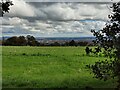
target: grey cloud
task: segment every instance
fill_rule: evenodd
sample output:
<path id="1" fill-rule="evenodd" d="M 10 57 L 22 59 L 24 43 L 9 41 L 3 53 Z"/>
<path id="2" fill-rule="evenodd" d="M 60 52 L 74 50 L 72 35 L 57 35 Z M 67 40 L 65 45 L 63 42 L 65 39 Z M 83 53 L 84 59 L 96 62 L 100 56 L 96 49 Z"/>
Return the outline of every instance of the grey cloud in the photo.
<path id="1" fill-rule="evenodd" d="M 10 13 L 7 13 L 3 16 L 9 16 L 7 17 L 11 16 L 13 17 L 16 16 L 16 17 L 23 16 L 21 17 L 30 16 L 31 17 L 36 16 L 35 13 L 36 8 L 35 8 L 27 3 L 23 0 L 12 0 L 14 5 L 10 7 L 11 11 L 10 9 Z"/>
<path id="2" fill-rule="evenodd" d="M 2 30 L 2 33 L 3 35 L 10 34 L 14 35 L 19 34 L 19 35 L 22 34 L 30 34 L 32 33 L 28 30 L 23 29 L 23 28 L 18 26 L 16 27 L 8 27 L 10 26 L 6 27 L 3 26 L 2 28 L 5 30 Z"/>
<path id="3" fill-rule="evenodd" d="M 56 4 L 49 5 L 45 7 L 40 7 L 39 10 L 40 13 L 37 13 L 38 17 L 44 16 L 41 18 L 45 19 L 56 20 L 76 20 L 91 19 L 101 19 L 106 20 L 107 18 L 108 13 L 109 15 L 109 10 L 107 9 L 106 4 L 102 5 L 90 4 L 89 6 L 89 4 L 73 3 L 54 3 Z"/>
<path id="4" fill-rule="evenodd" d="M 6 25 L 5 21 L 3 25 L 2 24 L 3 31 L 3 35 L 10 34 L 16 35 L 17 34 L 33 34 L 37 35 L 35 34 L 39 35 L 37 34 L 42 35 L 40 34 L 44 35 L 48 35 L 46 34 L 53 35 L 58 35 L 56 34 L 61 33 L 62 36 L 63 32 L 65 36 L 65 34 L 67 35 L 71 33 L 71 35 L 74 34 L 75 34 L 75 35 L 79 33 L 81 35 L 82 32 L 82 35 L 91 35 L 90 30 L 93 29 L 98 29 L 96 30 L 102 29 L 103 25 L 104 27 L 105 22 L 103 21 L 94 21 L 90 20 L 78 21 L 69 21 L 65 22 L 53 21 L 43 21 L 37 20 L 34 22 L 30 22 L 24 19 L 23 19 L 16 17 L 14 18 L 3 18 L 7 20 L 8 20 L 7 25 Z M 11 24 L 10 21 L 11 20 L 16 20 L 15 22 Z M 19 22 L 20 24 L 17 23 Z"/>
<path id="5" fill-rule="evenodd" d="M 91 35 L 90 29 L 97 29 L 97 30 L 102 29 L 103 25 L 104 26 L 106 19 L 107 21 L 107 16 L 109 12 L 109 11 L 106 6 L 106 4 L 94 4 L 76 3 L 37 3 L 37 5 L 33 3 L 26 3 L 22 0 L 23 1 L 19 3 L 22 3 L 28 6 L 28 11 L 27 11 L 23 9 L 17 13 L 19 11 L 15 11 L 20 9 L 21 4 L 18 5 L 20 7 L 15 6 L 11 11 L 10 13 L 6 15 L 7 16 L 3 18 L 2 29 L 3 27 L 3 34 L 5 35 L 9 35 L 28 34 L 41 35 L 54 36 L 61 35 L 68 36 L 73 35 L 71 36 L 87 35 Z M 26 6 L 25 8 L 27 8 Z"/>
<path id="6" fill-rule="evenodd" d="M 99 5 L 95 3 L 94 4 L 82 3 L 56 3 L 40 2 L 34 3 L 36 2 L 27 3 L 22 0 L 20 1 L 19 2 L 20 3 L 16 3 L 15 5 L 11 7 L 11 11 L 10 13 L 5 15 L 5 16 L 9 16 L 14 17 L 14 16 L 24 18 L 26 18 L 32 21 L 32 20 L 34 21 L 35 19 L 42 20 L 52 20 L 56 21 L 54 20 L 63 21 L 63 20 L 70 21 L 76 20 L 93 19 L 99 19 L 106 20 L 107 18 L 108 13 L 109 15 L 109 10 L 107 9 L 106 4 L 99 4 Z M 13 0 L 16 2 L 18 2 L 18 1 L 19 0 Z M 21 9 L 22 8 L 24 9 Z"/>
<path id="7" fill-rule="evenodd" d="M 111 0 L 26 0 L 24 1 L 31 2 L 111 2 Z M 115 2 L 120 0 L 113 0 Z"/>

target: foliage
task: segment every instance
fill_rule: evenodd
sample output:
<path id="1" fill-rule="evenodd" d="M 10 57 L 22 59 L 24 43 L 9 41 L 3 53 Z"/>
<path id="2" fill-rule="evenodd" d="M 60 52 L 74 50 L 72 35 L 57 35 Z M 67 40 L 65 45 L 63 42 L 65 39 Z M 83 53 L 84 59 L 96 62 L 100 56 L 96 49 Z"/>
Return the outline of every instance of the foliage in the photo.
<path id="1" fill-rule="evenodd" d="M 103 29 L 98 31 L 92 30 L 90 31 L 92 32 L 95 37 L 96 35 L 96 40 L 93 42 L 99 47 L 103 48 L 104 51 L 106 56 L 108 56 L 110 60 L 100 61 L 97 62 L 93 65 L 88 65 L 88 67 L 92 69 L 92 71 L 94 74 L 96 78 L 107 80 L 111 77 L 113 77 L 117 76 L 118 80 L 118 88 L 120 88 L 120 2 L 116 3 L 113 3 L 113 6 L 111 7 L 113 10 L 113 11 L 112 15 L 108 15 L 108 16 L 110 20 Z M 97 50 L 96 53 L 99 53 Z"/>
<path id="2" fill-rule="evenodd" d="M 32 35 L 27 35 L 26 37 L 27 41 L 27 45 L 32 46 L 36 46 L 40 43 L 36 41 L 35 37 L 31 36 Z"/>
<path id="3" fill-rule="evenodd" d="M 69 42 L 70 47 L 71 46 L 75 46 L 76 44 L 77 43 L 73 40 Z"/>
<path id="4" fill-rule="evenodd" d="M 22 36 L 16 37 L 18 36 L 15 36 L 11 37 L 6 40 L 3 41 L 3 45 L 9 46 L 7 45 L 14 46 L 24 46 L 28 45 L 31 46 L 35 46 L 39 45 L 39 41 L 38 43 L 35 38 L 33 36 L 27 35 L 26 37 Z"/>
<path id="5" fill-rule="evenodd" d="M 2 11 L 1 9 L 2 13 L 1 11 L 2 15 L 3 16 L 7 11 L 9 13 L 10 8 L 9 7 L 13 5 L 12 1 L 7 0 L 6 2 L 0 2 L 1 7 L 2 5 Z"/>
<path id="6" fill-rule="evenodd" d="M 89 49 L 89 47 L 86 47 L 85 52 L 86 50 L 86 55 L 87 55 L 91 54 L 89 53 L 92 52 L 92 49 Z"/>

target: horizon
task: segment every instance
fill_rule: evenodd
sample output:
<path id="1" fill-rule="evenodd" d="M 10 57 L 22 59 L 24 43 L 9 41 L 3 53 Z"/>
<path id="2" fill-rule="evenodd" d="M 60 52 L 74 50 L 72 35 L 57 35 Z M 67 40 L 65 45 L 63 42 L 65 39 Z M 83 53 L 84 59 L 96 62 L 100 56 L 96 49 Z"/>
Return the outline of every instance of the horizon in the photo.
<path id="1" fill-rule="evenodd" d="M 35 37 L 35 39 L 39 41 L 39 39 L 44 39 L 51 40 L 55 41 L 53 40 L 59 40 L 57 41 L 62 40 L 87 40 L 85 39 L 91 40 L 96 38 L 93 36 L 91 37 Z M 0 40 L 3 40 L 3 38 L 6 39 L 13 37 L 20 37 L 18 36 L 2 36 L 1 38 L 0 36 Z M 25 35 L 24 37 L 26 37 Z"/>
<path id="2" fill-rule="evenodd" d="M 59 37 L 47 37 L 43 36 L 45 37 L 37 36 L 38 37 L 34 36 L 32 37 L 39 38 L 95 38 L 95 36 L 86 36 L 74 37 L 61 37 L 63 36 Z M 4 38 L 8 37 L 7 38 L 13 37 L 17 37 L 22 36 L 24 35 L 14 36 L 16 35 L 12 36 L 0 36 L 0 38 L 6 37 Z M 24 36 L 25 37 L 28 35 Z M 31 36 L 32 36 L 32 35 L 31 34 Z"/>

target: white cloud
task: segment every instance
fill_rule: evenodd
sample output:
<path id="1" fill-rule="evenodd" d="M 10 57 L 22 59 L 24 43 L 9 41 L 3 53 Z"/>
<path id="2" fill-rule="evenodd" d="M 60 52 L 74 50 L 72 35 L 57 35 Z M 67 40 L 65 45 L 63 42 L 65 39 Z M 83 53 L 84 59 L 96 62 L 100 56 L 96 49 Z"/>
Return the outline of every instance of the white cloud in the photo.
<path id="1" fill-rule="evenodd" d="M 103 21 L 94 21 L 90 20 L 78 21 L 69 21 L 65 22 L 53 21 L 38 21 L 38 20 L 34 22 L 30 22 L 25 19 L 21 19 L 21 18 L 16 17 L 14 18 L 3 18 L 6 19 L 8 21 L 6 26 L 5 21 L 3 26 L 2 24 L 3 31 L 3 34 L 7 34 L 8 36 L 8 32 L 10 34 L 16 35 L 17 34 L 29 34 L 31 33 L 35 35 L 35 36 L 38 35 L 42 35 L 40 34 L 47 35 L 56 36 L 57 34 L 61 34 L 61 36 L 64 35 L 68 36 L 69 35 L 75 36 L 79 34 L 81 37 L 81 35 L 84 36 L 84 35 L 87 36 L 92 35 L 90 31 L 92 30 L 90 29 L 94 29 L 98 30 L 103 28 L 105 24 L 105 22 Z M 12 23 L 10 22 L 13 21 Z"/>
<path id="2" fill-rule="evenodd" d="M 27 3 L 23 0 L 13 0 L 14 5 L 12 6 L 11 7 L 10 13 L 5 14 L 8 16 L 25 17 L 40 17 L 40 19 L 44 19 L 57 20 L 72 20 L 77 19 L 75 20 L 88 19 L 100 19 L 105 20 L 107 19 L 107 15 L 110 13 L 108 7 L 107 8 L 106 4 L 90 4 L 74 3 L 57 3 L 51 4 L 45 3 L 41 4 L 40 2 L 37 3 L 37 7 L 33 4 Z"/>
<path id="3" fill-rule="evenodd" d="M 2 25 L 7 25 L 20 26 L 24 26 L 25 24 L 29 24 L 29 21 L 28 20 L 17 17 L 9 18 L 10 17 L 6 18 L 2 18 Z"/>
<path id="4" fill-rule="evenodd" d="M 107 18 L 108 13 L 109 15 L 109 10 L 106 5 L 106 4 L 99 5 L 93 4 L 89 4 L 73 3 L 54 3 L 56 4 L 48 5 L 43 7 L 39 7 L 38 10 L 37 15 L 40 17 L 44 17 L 42 18 L 53 20 L 74 20 L 89 19 L 99 19 L 106 20 Z"/>
<path id="5" fill-rule="evenodd" d="M 14 17 L 10 18 L 11 17 L 4 17 L 3 20 L 3 27 L 2 25 L 3 30 L 3 34 L 5 35 L 14 34 L 12 35 L 29 34 L 39 35 L 43 35 L 48 36 L 46 35 L 53 36 L 61 35 L 68 36 L 87 36 L 92 35 L 90 31 L 91 29 L 95 29 L 98 30 L 103 28 L 105 24 L 105 20 L 107 20 L 107 15 L 109 14 L 109 10 L 107 8 L 105 4 L 90 4 L 72 3 L 56 3 L 48 5 L 40 6 L 37 8 L 34 6 L 24 2 L 23 0 L 19 1 L 18 0 L 16 1 L 14 0 L 15 4 L 15 5 L 11 7 L 10 13 L 6 14 Z M 26 17 L 32 17 L 30 18 L 24 18 Z M 18 3 L 19 2 L 21 3 Z M 21 8 L 22 7 L 24 8 Z"/>
<path id="6" fill-rule="evenodd" d="M 46 14 L 47 18 L 52 19 L 59 20 L 63 19 L 61 20 L 75 19 L 75 14 L 74 10 L 70 8 L 68 4 L 62 3 L 64 4 L 58 3 L 56 4 L 54 4 L 47 7 L 42 8 L 41 10 Z"/>
<path id="7" fill-rule="evenodd" d="M 21 25 L 24 24 L 22 25 L 27 24 L 29 23 L 28 20 L 17 18 L 19 17 L 12 17 L 14 18 L 9 18 L 9 21 L 11 25 Z"/>
<path id="8" fill-rule="evenodd" d="M 10 7 L 11 11 L 10 9 L 10 13 L 6 13 L 6 15 L 15 16 L 36 16 L 35 11 L 36 9 L 32 6 L 27 3 L 23 0 L 12 0 L 14 5 Z"/>
<path id="9" fill-rule="evenodd" d="M 81 36 L 81 35 L 84 36 L 85 34 L 85 36 L 89 35 L 87 36 L 92 35 L 90 31 L 92 30 L 90 29 L 94 29 L 98 30 L 102 29 L 105 25 L 105 22 L 103 21 L 77 21 L 73 22 L 75 21 L 72 21 L 68 22 L 61 22 L 60 24 L 56 24 L 56 22 L 52 22 L 51 26 L 54 28 L 47 28 L 47 30 L 43 30 L 42 28 L 39 29 L 44 31 L 42 32 L 47 33 L 48 32 L 53 34 L 56 33 L 61 33 L 61 35 L 66 33 L 66 37 L 68 34 L 68 33 L 72 35 L 73 33 L 73 36 L 77 36 L 75 35 L 78 34 Z"/>

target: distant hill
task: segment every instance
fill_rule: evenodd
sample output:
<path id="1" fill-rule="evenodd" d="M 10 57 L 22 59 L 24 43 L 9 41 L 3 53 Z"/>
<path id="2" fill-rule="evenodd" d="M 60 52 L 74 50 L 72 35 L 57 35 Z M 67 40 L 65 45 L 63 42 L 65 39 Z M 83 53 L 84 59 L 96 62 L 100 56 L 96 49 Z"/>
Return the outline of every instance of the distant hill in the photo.
<path id="1" fill-rule="evenodd" d="M 53 40 L 58 41 L 60 40 L 65 41 L 69 41 L 73 40 L 78 41 L 85 41 L 92 42 L 90 41 L 95 40 L 95 37 L 36 37 L 36 40 L 40 41 L 41 40 L 51 40 L 55 41 Z"/>

